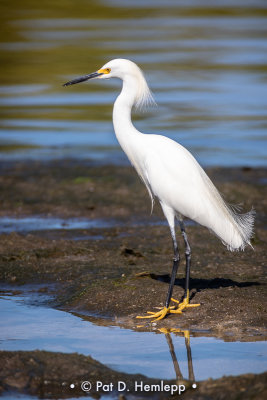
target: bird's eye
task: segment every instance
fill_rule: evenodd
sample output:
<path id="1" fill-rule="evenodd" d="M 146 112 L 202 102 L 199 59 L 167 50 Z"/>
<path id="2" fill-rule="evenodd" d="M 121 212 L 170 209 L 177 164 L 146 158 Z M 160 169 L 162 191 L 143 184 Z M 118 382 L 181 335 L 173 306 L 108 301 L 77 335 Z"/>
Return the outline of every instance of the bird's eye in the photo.
<path id="1" fill-rule="evenodd" d="M 110 73 L 111 71 L 111 69 L 110 68 L 106 68 L 105 71 L 106 73 Z"/>

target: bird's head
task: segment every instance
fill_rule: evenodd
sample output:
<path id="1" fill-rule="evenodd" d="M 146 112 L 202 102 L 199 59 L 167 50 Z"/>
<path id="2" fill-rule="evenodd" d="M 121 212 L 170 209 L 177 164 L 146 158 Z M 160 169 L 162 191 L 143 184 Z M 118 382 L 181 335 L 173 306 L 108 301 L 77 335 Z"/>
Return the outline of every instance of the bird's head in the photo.
<path id="1" fill-rule="evenodd" d="M 92 79 L 103 79 L 118 78 L 124 81 L 131 82 L 135 89 L 135 104 L 138 108 L 147 103 L 153 103 L 154 101 L 145 79 L 141 70 L 135 63 L 129 60 L 125 59 L 115 59 L 108 62 L 95 72 L 74 79 L 64 84 L 63 86 L 67 86 L 75 84 L 86 81 Z"/>
<path id="2" fill-rule="evenodd" d="M 115 59 L 110 61 L 104 65 L 97 71 L 90 74 L 79 77 L 64 84 L 63 86 L 66 86 L 75 84 L 86 81 L 90 79 L 103 79 L 118 78 L 124 80 L 128 76 L 138 76 L 142 73 L 139 67 L 133 62 L 129 60 L 125 59 Z"/>

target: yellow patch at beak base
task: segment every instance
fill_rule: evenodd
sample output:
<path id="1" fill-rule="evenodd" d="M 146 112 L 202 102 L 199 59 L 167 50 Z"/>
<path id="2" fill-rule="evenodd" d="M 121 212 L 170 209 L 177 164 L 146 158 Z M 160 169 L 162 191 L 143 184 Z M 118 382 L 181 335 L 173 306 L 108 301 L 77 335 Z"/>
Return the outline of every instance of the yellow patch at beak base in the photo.
<path id="1" fill-rule="evenodd" d="M 110 68 L 106 68 L 104 69 L 99 69 L 97 72 L 101 74 L 109 74 L 111 70 Z"/>

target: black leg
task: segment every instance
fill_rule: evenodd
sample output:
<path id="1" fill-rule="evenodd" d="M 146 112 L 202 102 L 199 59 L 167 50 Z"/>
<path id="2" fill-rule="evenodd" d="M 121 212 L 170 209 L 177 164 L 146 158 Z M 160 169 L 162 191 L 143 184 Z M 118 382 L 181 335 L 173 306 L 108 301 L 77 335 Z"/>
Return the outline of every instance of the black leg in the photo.
<path id="1" fill-rule="evenodd" d="M 182 235 L 184 240 L 185 246 L 186 267 L 185 287 L 184 298 L 190 297 L 189 296 L 189 284 L 190 276 L 191 256 L 191 249 L 188 240 L 183 221 L 179 221 L 180 226 Z"/>
<path id="2" fill-rule="evenodd" d="M 175 228 L 170 227 L 173 242 L 174 254 L 173 265 L 171 277 L 171 281 L 170 282 L 166 300 L 166 304 L 165 305 L 167 309 L 169 306 L 172 295 L 174 283 L 176 278 L 176 276 L 178 269 L 180 258 L 178 249 L 177 240 L 176 242 Z"/>

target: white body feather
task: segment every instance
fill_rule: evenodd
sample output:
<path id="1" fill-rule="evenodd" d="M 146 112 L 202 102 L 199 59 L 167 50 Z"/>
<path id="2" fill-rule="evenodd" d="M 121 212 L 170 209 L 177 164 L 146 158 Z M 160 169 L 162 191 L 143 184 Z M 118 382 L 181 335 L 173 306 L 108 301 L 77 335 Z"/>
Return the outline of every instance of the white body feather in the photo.
<path id="1" fill-rule="evenodd" d="M 226 204 L 213 184 L 204 171 L 189 151 L 179 144 L 168 138 L 160 135 L 144 134 L 136 130 L 131 121 L 131 110 L 133 105 L 140 106 L 152 98 L 146 82 L 140 69 L 133 62 L 126 60 L 114 60 L 103 66 L 111 68 L 114 76 L 123 80 L 123 88 L 114 105 L 113 116 L 113 121 L 115 133 L 122 148 L 146 186 L 153 202 L 154 196 L 158 199 L 170 226 L 173 227 L 175 216 L 179 218 L 187 217 L 206 227 L 215 233 L 230 250 L 240 250 L 250 243 L 250 238 L 253 230 L 254 214 L 253 210 L 246 214 L 239 214 L 232 208 Z"/>

